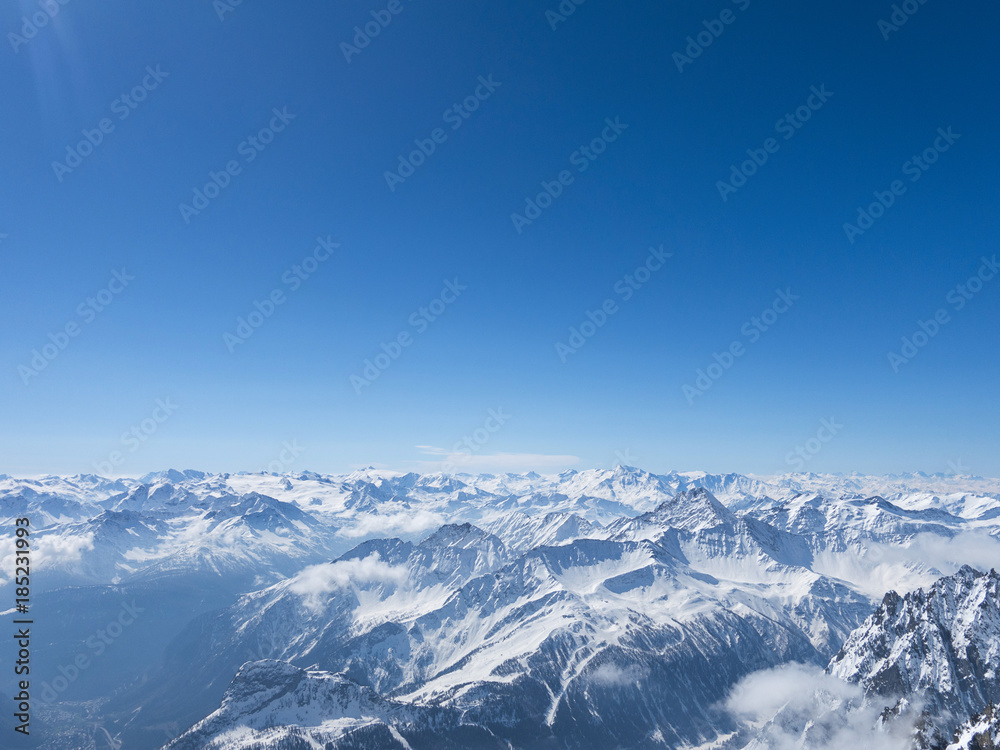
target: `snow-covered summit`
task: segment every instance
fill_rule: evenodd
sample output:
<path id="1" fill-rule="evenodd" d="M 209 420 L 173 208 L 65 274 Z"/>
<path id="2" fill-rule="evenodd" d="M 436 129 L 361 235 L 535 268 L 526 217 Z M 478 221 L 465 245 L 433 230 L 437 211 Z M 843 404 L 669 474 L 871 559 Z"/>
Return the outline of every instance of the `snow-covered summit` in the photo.
<path id="1" fill-rule="evenodd" d="M 1000 578 L 994 569 L 984 573 L 964 565 L 956 574 L 939 579 L 932 586 L 901 595 L 893 591 L 888 592 L 875 612 L 848 639 L 829 665 L 831 673 L 848 681 L 861 684 L 868 693 L 886 696 L 916 695 L 956 716 L 970 716 L 990 704 L 1000 702 L 1000 611 Z"/>

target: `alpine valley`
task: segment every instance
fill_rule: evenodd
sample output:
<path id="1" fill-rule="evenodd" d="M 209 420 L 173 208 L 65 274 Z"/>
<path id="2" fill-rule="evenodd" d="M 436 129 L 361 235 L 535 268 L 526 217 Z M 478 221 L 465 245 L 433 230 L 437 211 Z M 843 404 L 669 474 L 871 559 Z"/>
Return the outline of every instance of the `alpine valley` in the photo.
<path id="1" fill-rule="evenodd" d="M 18 519 L 29 519 L 30 612 L 1 611 L 0 746 L 74 750 L 348 750 L 698 748 L 702 750 L 873 747 L 907 750 L 974 750 L 996 747 L 1000 728 L 1000 480 L 954 475 L 723 475 L 692 472 L 657 474 L 622 466 L 552 475 L 405 474 L 372 469 L 336 476 L 313 474 L 217 474 L 170 470 L 128 480 L 91 476 L 0 477 L 0 603 L 12 608 L 17 596 L 14 534 Z M 23 695 L 14 668 L 18 619 L 31 618 L 30 736 L 14 732 Z"/>

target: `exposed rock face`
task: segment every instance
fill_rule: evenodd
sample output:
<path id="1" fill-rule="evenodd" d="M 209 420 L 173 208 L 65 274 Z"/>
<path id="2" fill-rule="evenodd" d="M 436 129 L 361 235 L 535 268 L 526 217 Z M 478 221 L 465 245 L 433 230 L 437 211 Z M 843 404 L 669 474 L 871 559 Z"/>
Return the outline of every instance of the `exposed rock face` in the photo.
<path id="1" fill-rule="evenodd" d="M 919 747 L 942 746 L 941 736 L 945 727 L 952 727 L 964 717 L 973 716 L 1000 700 L 1000 581 L 996 572 L 983 573 L 966 566 L 954 575 L 943 578 L 930 587 L 912 592 L 903 597 L 894 592 L 886 594 L 880 606 L 848 639 L 828 667 L 831 673 L 848 681 L 860 684 L 868 694 L 890 698 L 905 697 L 907 703 L 923 702 L 924 717 L 919 727 Z"/>

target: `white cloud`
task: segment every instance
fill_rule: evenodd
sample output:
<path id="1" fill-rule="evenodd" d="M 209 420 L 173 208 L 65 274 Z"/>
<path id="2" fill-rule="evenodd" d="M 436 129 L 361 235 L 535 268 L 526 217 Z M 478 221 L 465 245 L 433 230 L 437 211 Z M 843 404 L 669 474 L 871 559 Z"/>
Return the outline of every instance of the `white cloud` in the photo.
<path id="1" fill-rule="evenodd" d="M 791 664 L 751 674 L 737 685 L 725 703 L 725 708 L 741 726 L 744 739 L 754 738 L 743 747 L 765 747 L 771 750 L 838 750 L 855 747 L 877 747 L 881 750 L 909 750 L 912 723 L 902 719 L 881 726 L 880 715 L 885 706 L 882 702 L 867 703 L 860 687 L 841 681 L 815 666 Z"/>
<path id="2" fill-rule="evenodd" d="M 621 687 L 634 684 L 643 681 L 648 675 L 648 669 L 637 665 L 630 665 L 624 668 L 614 664 L 607 663 L 599 666 L 588 675 L 590 682 L 600 686 L 609 687 Z"/>
<path id="3" fill-rule="evenodd" d="M 852 582 L 858 590 L 874 598 L 879 598 L 890 590 L 905 593 L 931 584 L 943 575 L 950 575 L 966 564 L 983 571 L 996 567 L 1000 558 L 1000 540 L 984 531 L 963 532 L 951 538 L 929 533 L 917 534 L 905 544 L 871 543 L 862 555 L 851 552 L 825 552 L 817 554 L 813 566 L 814 572 Z"/>
<path id="4" fill-rule="evenodd" d="M 913 561 L 931 565 L 950 574 L 965 564 L 984 571 L 994 568 L 1000 563 L 1000 540 L 984 531 L 962 533 L 951 538 L 929 533 L 916 535 L 908 546 L 902 547 L 883 545 L 880 550 L 882 559 L 889 562 L 898 561 Z"/>
<path id="5" fill-rule="evenodd" d="M 560 471 L 580 463 L 580 458 L 572 455 L 525 453 L 504 453 L 482 454 L 463 452 L 454 452 L 433 446 L 419 445 L 416 447 L 425 455 L 439 457 L 434 461 L 418 461 L 416 469 L 422 472 L 471 473 L 525 473 L 529 471 L 547 472 Z"/>
<path id="6" fill-rule="evenodd" d="M 313 610 L 321 610 L 327 597 L 335 591 L 349 589 L 356 590 L 356 586 L 368 584 L 381 584 L 401 585 L 407 580 L 408 572 L 405 566 L 392 566 L 382 561 L 377 552 L 367 557 L 321 564 L 307 567 L 290 582 L 289 590 L 303 598 L 304 605 Z"/>
<path id="7" fill-rule="evenodd" d="M 81 561 L 84 552 L 94 550 L 94 533 L 90 532 L 82 535 L 47 533 L 32 537 L 31 567 L 37 572 L 62 566 L 71 566 Z M 16 568 L 16 550 L 14 534 L 0 540 L 0 586 L 6 585 L 14 581 Z"/>
<path id="8" fill-rule="evenodd" d="M 81 535 L 68 535 L 46 534 L 38 536 L 35 542 L 36 548 L 34 561 L 39 569 L 43 569 L 49 566 L 63 565 L 78 562 L 82 559 L 83 552 L 94 550 L 94 534 L 92 532 Z"/>
<path id="9" fill-rule="evenodd" d="M 337 531 L 340 535 L 349 538 L 357 538 L 375 535 L 382 537 L 391 536 L 395 534 L 420 534 L 431 529 L 437 528 L 445 523 L 444 517 L 440 514 L 426 510 L 421 510 L 414 512 L 403 512 L 380 514 L 363 514 L 352 520 L 351 526 L 346 526 Z"/>

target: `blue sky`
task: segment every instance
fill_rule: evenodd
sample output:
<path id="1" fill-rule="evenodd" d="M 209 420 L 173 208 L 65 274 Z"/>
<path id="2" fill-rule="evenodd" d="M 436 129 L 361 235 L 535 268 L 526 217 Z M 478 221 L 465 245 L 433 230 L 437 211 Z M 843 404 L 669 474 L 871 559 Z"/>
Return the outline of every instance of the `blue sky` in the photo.
<path id="1" fill-rule="evenodd" d="M 959 8 L 929 0 L 893 29 L 891 3 L 703 2 L 630 6 L 590 0 L 561 16 L 558 2 L 432 3 L 423 0 L 282 6 L 251 0 L 235 5 L 189 0 L 157 5 L 69 0 L 65 4 L 7 3 L 2 7 L 3 164 L 0 259 L 0 472 L 137 474 L 169 466 L 218 471 L 274 469 L 337 472 L 368 464 L 400 469 L 551 470 L 634 463 L 651 470 L 933 472 L 999 473 L 996 386 L 1000 280 L 995 280 L 997 131 L 995 32 L 1000 10 L 989 2 Z M 378 35 L 354 38 L 366 22 Z"/>

